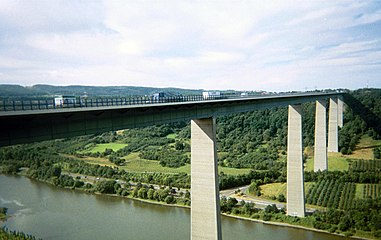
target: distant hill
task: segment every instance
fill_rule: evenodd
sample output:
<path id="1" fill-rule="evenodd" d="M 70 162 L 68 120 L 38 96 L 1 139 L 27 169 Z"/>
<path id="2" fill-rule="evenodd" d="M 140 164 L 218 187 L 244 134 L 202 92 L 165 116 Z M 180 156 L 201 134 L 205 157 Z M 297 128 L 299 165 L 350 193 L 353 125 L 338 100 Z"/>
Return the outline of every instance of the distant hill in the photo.
<path id="1" fill-rule="evenodd" d="M 4 84 L 0 85 L 0 97 L 6 97 L 23 96 L 27 96 L 25 97 L 32 96 L 40 96 L 44 94 L 45 93 L 38 90 L 39 89 L 34 89 L 30 87 L 25 87 L 18 85 L 9 85 Z"/>
<path id="2" fill-rule="evenodd" d="M 10 97 L 14 98 L 23 97 L 51 97 L 55 95 L 73 95 L 78 96 L 82 95 L 95 96 L 138 96 L 151 95 L 158 92 L 163 92 L 169 95 L 176 95 L 180 94 L 185 95 L 197 95 L 201 94 L 203 90 L 186 89 L 174 88 L 160 88 L 146 87 L 124 86 L 107 86 L 103 87 L 95 86 L 82 86 L 78 85 L 66 86 L 39 85 L 35 85 L 30 87 L 26 87 L 18 85 L 10 85 L 2 84 L 0 87 L 0 97 Z"/>

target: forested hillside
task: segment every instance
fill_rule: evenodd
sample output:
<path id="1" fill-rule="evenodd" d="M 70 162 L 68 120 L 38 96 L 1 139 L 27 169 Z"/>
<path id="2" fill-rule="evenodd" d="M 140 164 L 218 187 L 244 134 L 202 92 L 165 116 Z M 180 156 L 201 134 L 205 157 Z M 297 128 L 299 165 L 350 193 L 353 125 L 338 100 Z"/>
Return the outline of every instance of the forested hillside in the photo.
<path id="1" fill-rule="evenodd" d="M 5 98 L 40 97 L 51 97 L 55 95 L 72 95 L 79 96 L 86 95 L 91 97 L 98 96 L 114 96 L 112 97 L 121 96 L 125 97 L 128 96 L 138 96 L 151 95 L 158 92 L 164 92 L 168 94 L 172 94 L 177 95 L 177 94 L 190 95 L 200 95 L 202 92 L 202 90 L 185 89 L 173 88 L 158 88 L 146 87 L 124 86 L 107 86 L 103 87 L 97 86 L 82 86 L 78 85 L 68 86 L 37 85 L 35 85 L 26 87 L 18 85 L 14 85 L 0 84 L 0 97 Z"/>

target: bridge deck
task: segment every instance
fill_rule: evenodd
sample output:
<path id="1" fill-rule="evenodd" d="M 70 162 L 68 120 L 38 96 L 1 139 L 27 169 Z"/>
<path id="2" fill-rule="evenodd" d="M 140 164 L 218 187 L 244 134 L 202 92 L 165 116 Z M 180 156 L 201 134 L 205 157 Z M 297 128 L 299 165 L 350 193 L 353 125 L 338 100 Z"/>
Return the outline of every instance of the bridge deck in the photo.
<path id="1" fill-rule="evenodd" d="M 182 121 L 188 121 L 192 119 L 198 119 L 252 111 L 272 107 L 282 107 L 291 104 L 299 104 L 321 100 L 341 95 L 341 93 L 333 92 L 328 93 L 311 93 L 279 95 L 230 99 L 202 100 L 178 102 L 154 103 L 149 103 L 130 105 L 104 106 L 92 107 L 29 110 L 9 111 L 0 111 L 0 146 L 63 138 L 85 135 L 138 127 Z"/>

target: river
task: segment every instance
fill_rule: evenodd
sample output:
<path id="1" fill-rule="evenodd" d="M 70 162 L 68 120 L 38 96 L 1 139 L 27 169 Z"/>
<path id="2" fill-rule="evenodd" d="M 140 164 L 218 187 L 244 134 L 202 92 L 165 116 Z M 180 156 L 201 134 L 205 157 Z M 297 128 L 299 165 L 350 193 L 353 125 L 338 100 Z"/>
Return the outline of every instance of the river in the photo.
<path id="1" fill-rule="evenodd" d="M 8 214 L 12 216 L 0 224 L 12 230 L 19 230 L 43 239 L 131 239 L 135 240 L 146 239 L 164 240 L 177 239 L 190 239 L 190 213 L 189 209 L 151 204 L 117 197 L 94 195 L 78 191 L 58 188 L 24 177 L 16 176 L 0 175 L 0 207 L 8 207 Z M 276 226 L 235 219 L 222 216 L 222 235 L 224 240 L 250 239 L 259 240 L 265 239 L 278 240 L 293 240 L 297 239 L 304 240 L 314 239 L 325 240 L 338 240 L 343 238 L 338 236 L 292 228 Z"/>

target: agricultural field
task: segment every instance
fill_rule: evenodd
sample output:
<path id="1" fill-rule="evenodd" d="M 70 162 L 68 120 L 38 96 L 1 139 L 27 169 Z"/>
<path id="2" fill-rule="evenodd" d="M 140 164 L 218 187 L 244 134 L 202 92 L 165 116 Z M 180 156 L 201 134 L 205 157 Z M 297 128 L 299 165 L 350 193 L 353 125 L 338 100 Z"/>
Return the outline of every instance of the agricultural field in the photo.
<path id="1" fill-rule="evenodd" d="M 360 197 L 364 198 L 368 198 L 369 197 L 373 199 L 377 198 L 381 198 L 381 184 L 361 184 L 360 190 L 359 192 L 363 195 Z"/>
<path id="2" fill-rule="evenodd" d="M 141 159 L 138 152 L 133 152 L 123 158 L 125 160 L 125 164 L 122 166 L 117 166 L 120 169 L 130 172 L 147 172 L 170 173 L 190 173 L 190 164 L 187 164 L 178 168 L 174 168 L 164 167 L 160 165 L 159 161 L 149 160 L 145 159 Z M 98 164 L 104 166 L 111 166 L 116 167 L 116 164 L 111 163 L 108 159 L 104 158 L 94 157 L 85 157 L 80 159 L 91 164 Z M 219 167 L 218 170 L 220 172 L 224 172 L 224 174 L 231 175 L 245 174 L 249 173 L 251 169 L 242 169 L 223 167 Z"/>
<path id="3" fill-rule="evenodd" d="M 306 203 L 310 205 L 346 210 L 352 208 L 354 203 L 355 199 L 364 199 L 368 197 L 375 199 L 381 197 L 381 184 L 359 184 L 346 182 L 340 182 L 336 180 L 323 180 L 316 183 L 314 182 L 305 182 Z M 262 197 L 271 199 L 271 198 L 279 196 L 280 194 L 287 195 L 286 191 L 287 189 L 286 183 L 273 183 L 260 186 Z"/>
<path id="4" fill-rule="evenodd" d="M 345 210 L 351 208 L 355 198 L 356 190 L 356 184 L 348 182 L 341 182 L 337 180 L 322 180 L 312 185 L 307 192 L 306 199 L 306 203 L 309 204 L 314 205 L 331 208 L 341 209 Z"/>
<path id="5" fill-rule="evenodd" d="M 350 162 L 350 166 L 349 170 L 352 171 L 358 172 L 371 171 L 381 172 L 381 160 L 353 160 Z"/>
<path id="6" fill-rule="evenodd" d="M 110 142 L 112 143 L 107 143 L 97 144 L 94 146 L 82 151 L 82 153 L 98 153 L 96 152 L 102 153 L 106 151 L 106 149 L 111 149 L 115 152 L 129 145 L 124 143 L 120 143 Z"/>

